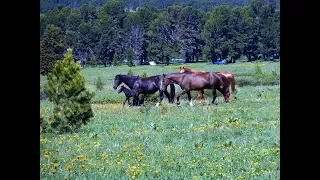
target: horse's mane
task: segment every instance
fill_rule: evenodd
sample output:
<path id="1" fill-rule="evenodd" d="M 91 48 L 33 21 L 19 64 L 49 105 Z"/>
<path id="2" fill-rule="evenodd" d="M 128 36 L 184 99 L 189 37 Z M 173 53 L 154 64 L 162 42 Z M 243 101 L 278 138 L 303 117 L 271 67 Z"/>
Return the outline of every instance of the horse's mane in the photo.
<path id="1" fill-rule="evenodd" d="M 191 69 L 183 66 L 182 68 L 180 65 L 180 72 L 182 69 L 186 72 L 190 72 L 197 73 L 204 73 L 205 71 Z"/>

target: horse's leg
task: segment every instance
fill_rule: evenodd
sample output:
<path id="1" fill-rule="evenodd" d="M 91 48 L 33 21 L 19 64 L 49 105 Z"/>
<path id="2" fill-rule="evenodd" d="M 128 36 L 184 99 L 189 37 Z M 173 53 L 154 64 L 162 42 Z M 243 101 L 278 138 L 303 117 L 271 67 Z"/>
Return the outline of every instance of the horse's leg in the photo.
<path id="1" fill-rule="evenodd" d="M 201 104 L 201 96 L 202 98 L 201 90 L 198 90 L 198 95 L 196 99 L 195 98 L 195 103 L 197 99 L 198 100 L 199 98 Z"/>
<path id="2" fill-rule="evenodd" d="M 181 96 L 187 92 L 186 89 L 183 89 L 177 96 L 177 105 L 180 106 L 180 100 L 179 102 L 180 96 Z"/>
<path id="3" fill-rule="evenodd" d="M 186 92 L 188 96 L 188 101 L 189 99 L 190 106 L 194 106 L 193 105 L 191 97 L 191 94 L 189 90 L 188 92 Z"/>
<path id="4" fill-rule="evenodd" d="M 175 91 L 175 87 L 173 83 L 171 83 L 170 86 L 170 103 L 174 103 Z"/>
<path id="5" fill-rule="evenodd" d="M 163 96 L 164 92 L 160 90 L 159 89 L 160 102 L 164 99 L 164 95 Z M 166 93 L 165 94 L 168 95 Z M 167 91 L 167 93 L 168 93 L 168 92 Z M 168 97 L 169 96 L 167 96 L 167 97 Z"/>
<path id="6" fill-rule="evenodd" d="M 126 98 L 128 99 L 128 105 L 130 106 L 131 105 L 130 101 L 130 97 Z"/>
<path id="7" fill-rule="evenodd" d="M 212 103 L 213 105 L 217 96 L 216 91 L 216 89 L 215 88 L 212 88 L 212 94 L 213 98 Z"/>
<path id="8" fill-rule="evenodd" d="M 139 97 L 139 93 L 136 97 L 137 102 L 137 106 L 140 106 Z"/>
<path id="9" fill-rule="evenodd" d="M 167 90 L 163 91 L 160 91 L 160 98 L 161 102 L 164 97 L 163 94 L 164 93 L 168 99 L 169 103 L 171 102 L 171 99 L 170 95 Z M 161 97 L 161 92 L 162 94 L 162 100 Z"/>
<path id="10" fill-rule="evenodd" d="M 226 88 L 224 92 L 225 92 L 224 98 L 226 103 L 229 102 L 230 98 L 230 92 L 229 88 L 230 87 Z"/>
<path id="11" fill-rule="evenodd" d="M 204 99 L 205 103 L 207 101 L 205 96 L 204 93 L 204 89 L 202 89 L 201 92 L 201 99 Z M 202 102 L 202 101 L 201 100 L 201 102 Z"/>
<path id="12" fill-rule="evenodd" d="M 138 102 L 137 101 L 137 97 L 135 96 L 133 96 L 133 105 L 136 106 L 137 106 Z"/>

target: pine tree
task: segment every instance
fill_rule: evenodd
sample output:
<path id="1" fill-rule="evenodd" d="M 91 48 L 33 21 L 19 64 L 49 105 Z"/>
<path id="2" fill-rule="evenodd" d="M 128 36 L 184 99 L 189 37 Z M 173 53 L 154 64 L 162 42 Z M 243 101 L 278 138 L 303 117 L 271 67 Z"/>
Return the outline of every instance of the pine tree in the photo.
<path id="1" fill-rule="evenodd" d="M 129 48 L 127 51 L 126 57 L 128 62 L 127 65 L 130 67 L 134 66 L 133 60 L 134 58 L 134 53 L 132 49 L 133 48 Z"/>
<path id="2" fill-rule="evenodd" d="M 46 28 L 43 39 L 40 42 L 40 74 L 45 75 L 52 71 L 56 62 L 57 61 L 63 59 L 63 54 L 65 50 L 65 47 L 63 43 L 63 39 L 61 33 L 61 29 L 55 25 L 49 24 Z"/>
<path id="3" fill-rule="evenodd" d="M 82 124 L 86 124 L 89 119 L 94 116 L 92 111 L 90 101 L 94 95 L 87 90 L 85 86 L 85 80 L 84 76 L 80 73 L 80 65 L 74 62 L 72 55 L 72 51 L 73 50 L 69 49 L 63 60 L 58 60 L 54 68 L 53 72 L 48 74 L 48 90 L 49 100 L 54 103 L 54 107 L 53 114 L 54 112 L 52 127 L 56 129 L 61 132 L 72 132 L 78 129 Z"/>
<path id="4" fill-rule="evenodd" d="M 117 53 L 115 53 L 113 59 L 112 64 L 113 66 L 117 66 L 121 64 L 120 63 L 119 57 Z"/>

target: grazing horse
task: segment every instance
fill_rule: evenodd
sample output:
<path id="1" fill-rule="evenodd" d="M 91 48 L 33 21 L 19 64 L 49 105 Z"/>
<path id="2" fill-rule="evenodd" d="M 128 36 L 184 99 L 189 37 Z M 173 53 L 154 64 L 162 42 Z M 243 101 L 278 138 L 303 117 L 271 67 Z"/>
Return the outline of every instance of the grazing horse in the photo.
<path id="1" fill-rule="evenodd" d="M 151 77 L 141 78 L 140 76 L 136 76 L 126 75 L 117 74 L 114 79 L 114 81 L 113 88 L 116 89 L 122 83 L 126 84 L 131 90 L 134 90 L 138 92 L 134 96 L 134 105 L 140 105 L 139 98 L 139 94 L 144 94 L 144 95 L 148 94 L 152 94 L 158 91 L 159 91 L 160 95 L 160 103 L 164 98 L 163 94 L 164 92 L 168 99 L 169 103 L 173 103 L 175 94 L 175 87 L 173 83 L 170 83 L 170 90 L 171 90 L 170 94 L 168 93 L 167 88 L 163 90 L 160 90 L 162 82 L 162 75 L 150 76 Z"/>
<path id="2" fill-rule="evenodd" d="M 179 99 L 183 94 L 187 93 L 190 104 L 192 106 L 191 96 L 190 91 L 192 90 L 196 90 L 211 89 L 213 97 L 212 103 L 213 105 L 217 96 L 216 94 L 216 90 L 220 91 L 223 95 L 226 103 L 227 101 L 228 103 L 227 94 L 227 90 L 229 87 L 229 83 L 228 79 L 224 76 L 220 76 L 213 72 L 196 73 L 188 72 L 184 72 L 186 73 L 181 73 L 163 74 L 163 82 L 161 88 L 161 89 L 165 89 L 169 83 L 173 82 L 177 84 L 181 87 L 182 91 L 177 95 L 177 104 L 179 107 L 180 103 Z"/>
<path id="3" fill-rule="evenodd" d="M 232 73 L 228 71 L 221 71 L 217 72 L 214 72 L 219 75 L 224 75 L 229 80 L 231 87 L 232 92 L 236 92 L 235 83 L 235 79 Z M 206 72 L 204 71 L 196 70 L 187 68 L 183 66 L 182 68 L 180 65 L 180 73 L 189 72 L 199 73 L 200 72 Z M 198 91 L 198 97 L 203 98 L 205 99 L 203 89 L 202 91 Z M 229 101 L 230 98 L 230 92 L 228 87 L 228 91 L 227 95 Z"/>
<path id="4" fill-rule="evenodd" d="M 139 93 L 135 90 L 131 90 L 127 88 L 123 85 L 122 85 L 118 91 L 118 93 L 119 93 L 123 92 L 125 94 L 126 98 L 124 102 L 123 103 L 124 106 L 127 100 L 128 102 L 128 104 L 131 105 L 130 102 L 130 97 L 133 97 L 137 95 Z"/>

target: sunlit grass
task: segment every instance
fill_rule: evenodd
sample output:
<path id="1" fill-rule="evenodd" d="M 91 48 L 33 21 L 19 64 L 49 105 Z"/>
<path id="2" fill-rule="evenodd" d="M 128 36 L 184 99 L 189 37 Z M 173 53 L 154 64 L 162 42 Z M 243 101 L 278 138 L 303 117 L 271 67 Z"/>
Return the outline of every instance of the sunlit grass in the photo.
<path id="1" fill-rule="evenodd" d="M 120 67 L 111 70 L 106 68 L 88 69 L 82 70 L 92 91 L 96 92 L 96 98 L 92 105 L 93 110 L 95 115 L 87 125 L 81 127 L 79 133 L 58 135 L 48 133 L 40 135 L 40 175 L 42 179 L 280 179 L 280 85 L 266 86 L 249 86 L 237 87 L 238 93 L 232 94 L 230 103 L 222 103 L 222 96 L 218 93 L 217 104 L 211 105 L 210 91 L 206 91 L 208 103 L 195 103 L 191 108 L 186 97 L 182 98 L 180 108 L 173 104 L 169 104 L 165 98 L 158 108 L 153 103 L 138 107 L 121 106 L 125 96 L 112 89 L 113 80 L 109 80 L 118 72 L 127 71 L 128 67 Z M 156 67 L 143 66 L 134 68 L 133 72 L 139 74 L 146 69 L 148 74 L 157 73 L 170 73 L 178 70 L 180 66 Z M 244 63 L 242 67 L 240 63 L 229 66 L 209 66 L 215 71 L 221 68 L 230 70 L 236 74 L 253 72 L 255 66 Z M 40 101 L 40 110 L 42 115 L 46 117 L 51 116 L 53 106 L 48 100 Z M 263 71 L 268 72 L 275 70 L 279 73 L 279 63 L 263 63 Z M 94 81 L 99 75 L 105 83 L 105 90 L 99 92 L 95 90 Z M 193 64 L 188 67 L 209 68 L 206 64 Z M 181 89 L 176 88 L 176 95 Z M 192 94 L 196 98 L 196 91 Z"/>

